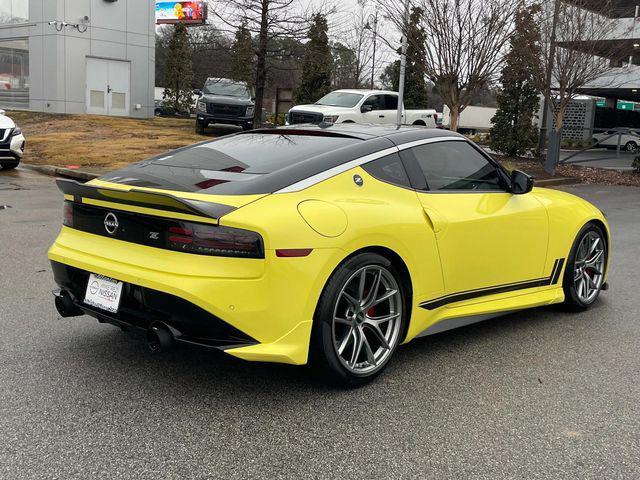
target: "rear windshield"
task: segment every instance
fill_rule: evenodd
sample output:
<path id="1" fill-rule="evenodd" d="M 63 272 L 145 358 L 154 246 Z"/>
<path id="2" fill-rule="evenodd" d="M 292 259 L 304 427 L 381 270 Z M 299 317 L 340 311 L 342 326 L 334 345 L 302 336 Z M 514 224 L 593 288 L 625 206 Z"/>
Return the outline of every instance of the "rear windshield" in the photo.
<path id="1" fill-rule="evenodd" d="M 153 163 L 161 165 L 248 174 L 267 174 L 315 156 L 324 153 L 352 144 L 360 140 L 352 138 L 267 133 L 250 133 L 227 137 L 204 144 L 198 145 L 155 160 Z"/>

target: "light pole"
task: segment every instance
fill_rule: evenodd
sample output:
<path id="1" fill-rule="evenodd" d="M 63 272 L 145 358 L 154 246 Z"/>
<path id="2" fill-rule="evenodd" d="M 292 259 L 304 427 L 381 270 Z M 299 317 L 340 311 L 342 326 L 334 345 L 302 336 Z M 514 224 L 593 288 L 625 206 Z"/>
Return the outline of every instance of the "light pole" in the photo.
<path id="1" fill-rule="evenodd" d="M 400 61 L 399 84 L 398 100 L 397 121 L 398 128 L 402 125 L 402 118 L 405 81 L 406 63 L 406 56 L 408 39 L 407 37 L 409 21 L 409 0 L 405 0 L 404 29 L 402 38 L 401 57 Z"/>
<path id="2" fill-rule="evenodd" d="M 373 49 L 372 64 L 371 72 L 370 89 L 374 90 L 375 70 L 376 50 L 377 36 L 378 16 L 378 12 L 376 11 L 375 15 L 370 14 L 366 24 L 364 28 L 368 30 L 372 30 L 373 38 Z"/>

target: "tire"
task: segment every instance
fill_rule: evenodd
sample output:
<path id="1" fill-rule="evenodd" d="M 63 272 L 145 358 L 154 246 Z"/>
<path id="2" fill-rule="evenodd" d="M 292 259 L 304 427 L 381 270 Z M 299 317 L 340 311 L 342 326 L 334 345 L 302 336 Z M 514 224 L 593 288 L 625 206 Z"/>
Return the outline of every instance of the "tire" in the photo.
<path id="1" fill-rule="evenodd" d="M 249 125 L 242 125 L 241 127 L 243 131 L 248 131 L 253 130 L 253 124 Z"/>
<path id="2" fill-rule="evenodd" d="M 205 133 L 205 127 L 203 123 L 199 121 L 196 120 L 195 130 L 196 134 L 204 135 Z"/>
<path id="3" fill-rule="evenodd" d="M 408 309 L 400 275 L 397 270 L 387 258 L 373 253 L 363 253 L 350 258 L 337 268 L 326 284 L 316 309 L 311 342 L 311 362 L 328 381 L 342 387 L 359 387 L 370 382 L 384 370 L 402 339 Z M 375 296 L 370 296 L 376 284 Z M 364 275 L 363 288 L 361 282 Z"/>
<path id="4" fill-rule="evenodd" d="M 638 145 L 636 142 L 632 141 L 628 141 L 625 145 L 625 150 L 629 152 L 636 152 L 638 149 Z"/>
<path id="5" fill-rule="evenodd" d="M 606 235 L 601 228 L 592 223 L 588 223 L 580 230 L 572 247 L 568 260 L 563 279 L 563 287 L 565 295 L 564 305 L 570 310 L 581 311 L 588 309 L 595 303 L 602 289 L 605 271 L 608 263 L 608 247 Z M 597 261 L 594 259 L 599 255 Z"/>
<path id="6" fill-rule="evenodd" d="M 420 120 L 416 121 L 411 125 L 416 126 L 426 126 L 425 122 L 424 122 Z"/>
<path id="7" fill-rule="evenodd" d="M 15 169 L 19 164 L 19 162 L 13 162 L 9 163 L 0 163 L 0 170 L 5 171 L 7 171 Z"/>

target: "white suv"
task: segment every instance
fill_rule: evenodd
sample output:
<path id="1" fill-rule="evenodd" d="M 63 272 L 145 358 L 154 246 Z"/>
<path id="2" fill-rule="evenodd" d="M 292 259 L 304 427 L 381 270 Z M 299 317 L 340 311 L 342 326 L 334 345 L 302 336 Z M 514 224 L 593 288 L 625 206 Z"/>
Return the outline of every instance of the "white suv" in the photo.
<path id="1" fill-rule="evenodd" d="M 21 130 L 12 119 L 6 116 L 4 110 L 0 110 L 0 170 L 10 170 L 18 166 L 23 156 L 25 145 L 25 138 Z"/>

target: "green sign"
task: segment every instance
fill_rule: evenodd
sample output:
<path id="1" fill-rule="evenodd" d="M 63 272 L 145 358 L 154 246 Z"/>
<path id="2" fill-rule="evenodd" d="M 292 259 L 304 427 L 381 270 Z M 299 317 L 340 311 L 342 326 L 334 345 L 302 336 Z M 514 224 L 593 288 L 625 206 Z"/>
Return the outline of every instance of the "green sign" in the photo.
<path id="1" fill-rule="evenodd" d="M 617 105 L 617 110 L 624 110 L 633 111 L 635 105 L 639 105 L 638 109 L 639 107 L 640 109 L 640 104 L 637 104 L 634 102 L 618 100 Z M 598 108 L 599 107 L 605 107 L 606 101 L 604 100 L 597 100 L 596 104 Z"/>

